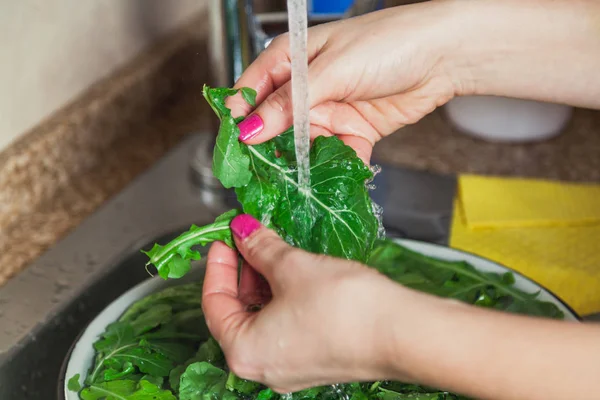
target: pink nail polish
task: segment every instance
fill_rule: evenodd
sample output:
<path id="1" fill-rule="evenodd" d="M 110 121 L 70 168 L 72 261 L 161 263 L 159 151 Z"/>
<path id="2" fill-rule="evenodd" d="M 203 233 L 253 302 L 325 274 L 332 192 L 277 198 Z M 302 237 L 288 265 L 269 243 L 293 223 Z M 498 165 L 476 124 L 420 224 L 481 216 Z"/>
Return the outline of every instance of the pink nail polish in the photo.
<path id="1" fill-rule="evenodd" d="M 263 121 L 259 115 L 253 114 L 238 124 L 238 127 L 240 130 L 239 140 L 243 142 L 252 138 L 259 134 L 263 130 L 264 126 Z"/>
<path id="2" fill-rule="evenodd" d="M 255 231 L 261 227 L 261 223 L 250 215 L 246 214 L 241 215 L 237 216 L 230 222 L 230 227 L 234 235 L 240 239 L 244 239 L 251 235 Z"/>

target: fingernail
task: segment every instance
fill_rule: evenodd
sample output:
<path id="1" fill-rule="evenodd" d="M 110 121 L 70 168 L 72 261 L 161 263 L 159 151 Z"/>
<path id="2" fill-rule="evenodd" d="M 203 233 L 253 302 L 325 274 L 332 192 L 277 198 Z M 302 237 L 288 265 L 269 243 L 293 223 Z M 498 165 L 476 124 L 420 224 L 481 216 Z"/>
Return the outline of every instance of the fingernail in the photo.
<path id="1" fill-rule="evenodd" d="M 241 215 L 237 216 L 230 222 L 230 227 L 234 235 L 240 239 L 244 239 L 251 235 L 255 231 L 261 227 L 261 223 L 250 215 L 246 214 Z"/>
<path id="2" fill-rule="evenodd" d="M 263 130 L 264 126 L 263 121 L 259 115 L 253 114 L 238 124 L 240 131 L 239 140 L 243 142 L 252 138 L 259 134 Z"/>

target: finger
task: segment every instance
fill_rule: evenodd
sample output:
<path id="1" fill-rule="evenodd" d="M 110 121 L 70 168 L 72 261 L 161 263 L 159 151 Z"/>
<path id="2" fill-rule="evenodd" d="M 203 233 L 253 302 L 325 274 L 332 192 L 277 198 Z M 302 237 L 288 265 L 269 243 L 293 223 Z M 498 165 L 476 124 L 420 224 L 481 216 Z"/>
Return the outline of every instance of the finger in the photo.
<path id="1" fill-rule="evenodd" d="M 269 283 L 272 291 L 275 295 L 279 283 L 275 272 L 292 252 L 304 253 L 301 250 L 295 249 L 284 241 L 273 231 L 261 225 L 258 221 L 248 214 L 243 214 L 234 218 L 231 223 L 231 227 L 236 245 L 239 251 L 244 258 L 254 269 L 265 277 Z"/>
<path id="2" fill-rule="evenodd" d="M 253 88 L 257 93 L 256 103 L 261 103 L 270 94 L 286 82 L 290 80 L 291 72 L 291 65 L 289 55 L 286 49 L 272 45 L 261 53 L 255 61 L 249 66 L 233 87 L 237 89 L 245 87 Z M 233 96 L 226 99 L 226 106 L 230 108 L 234 117 L 245 116 L 249 114 L 252 108 L 241 96 Z"/>
<path id="3" fill-rule="evenodd" d="M 364 138 L 371 143 L 371 148 L 382 136 L 371 121 L 382 116 L 374 115 L 373 112 L 365 113 L 363 108 L 357 106 L 362 103 L 368 104 L 371 102 L 356 102 L 346 103 L 342 102 L 328 101 L 317 106 L 311 110 L 311 122 L 324 128 L 337 135 L 344 135 L 359 136 Z"/>
<path id="4" fill-rule="evenodd" d="M 208 328 L 218 342 L 231 330 L 236 328 L 247 315 L 244 304 L 238 299 L 238 260 L 237 253 L 222 242 L 215 242 L 210 249 L 207 258 L 207 264 L 203 286 L 202 305 Z"/>
<path id="5" fill-rule="evenodd" d="M 284 34 L 277 37 L 270 44 L 244 72 L 234 87 L 237 88 L 247 87 L 255 89 L 257 93 L 256 103 L 260 104 L 273 92 L 291 79 L 291 60 L 288 36 Z M 319 53 L 327 41 L 329 29 L 324 29 L 324 27 L 314 27 L 309 30 L 307 51 L 309 64 L 318 53 Z M 232 111 L 234 117 L 248 115 L 252 108 L 239 96 L 228 98 L 226 104 Z"/>
<path id="6" fill-rule="evenodd" d="M 264 277 L 263 277 L 250 265 L 246 262 L 242 264 L 239 289 L 239 298 L 246 306 L 259 305 L 265 305 L 270 301 L 271 297 L 270 288 Z"/>
<path id="7" fill-rule="evenodd" d="M 340 135 L 339 138 L 347 145 L 356 151 L 358 157 L 367 165 L 369 165 L 373 147 L 371 143 L 366 139 L 362 137 L 358 136 L 348 135 Z"/>
<path id="8" fill-rule="evenodd" d="M 291 80 L 289 80 L 280 87 L 266 97 L 257 107 L 254 112 L 238 125 L 240 130 L 240 140 L 248 145 L 258 144 L 268 140 L 282 133 L 293 124 L 293 109 Z M 332 68 L 328 68 L 330 63 L 326 57 L 321 56 L 310 63 L 308 68 L 309 96 L 309 107 L 311 108 L 323 102 L 337 97 L 340 89 L 331 78 Z"/>

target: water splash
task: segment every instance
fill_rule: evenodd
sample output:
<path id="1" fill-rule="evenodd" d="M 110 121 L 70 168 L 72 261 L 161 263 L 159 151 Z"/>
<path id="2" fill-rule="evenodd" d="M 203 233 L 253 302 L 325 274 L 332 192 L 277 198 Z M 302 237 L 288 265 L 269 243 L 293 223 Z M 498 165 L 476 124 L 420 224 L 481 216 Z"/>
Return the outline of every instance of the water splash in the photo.
<path id="1" fill-rule="evenodd" d="M 331 385 L 334 395 L 340 400 L 350 400 L 350 397 L 346 392 L 343 387 L 343 385 L 337 384 L 333 384 L 335 385 Z"/>

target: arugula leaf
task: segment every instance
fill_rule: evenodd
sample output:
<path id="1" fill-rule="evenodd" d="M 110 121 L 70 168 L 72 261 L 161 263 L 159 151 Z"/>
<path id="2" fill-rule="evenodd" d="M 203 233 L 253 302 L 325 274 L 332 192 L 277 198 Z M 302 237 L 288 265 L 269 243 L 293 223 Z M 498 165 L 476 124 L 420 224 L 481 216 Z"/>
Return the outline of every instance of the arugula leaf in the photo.
<path id="1" fill-rule="evenodd" d="M 247 103 L 253 107 L 257 106 L 256 105 L 256 100 L 257 92 L 253 89 L 245 87 L 240 89 L 243 98 Z"/>
<path id="2" fill-rule="evenodd" d="M 133 321 L 131 323 L 134 335 L 136 336 L 151 330 L 159 325 L 168 322 L 173 316 L 172 307 L 166 304 L 158 304 L 140 315 Z"/>
<path id="3" fill-rule="evenodd" d="M 189 359 L 182 365 L 180 365 L 173 369 L 170 373 L 169 379 L 171 387 L 178 393 L 181 376 L 189 365 L 199 362 L 208 362 L 220 368 L 225 366 L 224 363 L 224 356 L 218 343 L 211 337 L 200 346 L 194 357 Z"/>
<path id="4" fill-rule="evenodd" d="M 239 90 L 223 88 L 210 89 L 205 85 L 203 89 L 203 95 L 220 120 L 221 124 L 219 129 L 213 154 L 213 173 L 221 182 L 225 188 L 237 187 L 247 184 L 251 176 L 248 169 L 250 160 L 248 156 L 242 151 L 243 145 L 238 140 L 240 133 L 239 129 L 237 125 L 238 121 L 232 117 L 230 110 L 225 105 L 225 99 L 229 96 L 235 95 Z M 255 100 L 256 92 L 252 95 L 251 89 L 245 89 L 242 93 L 243 97 L 248 100 Z"/>
<path id="5" fill-rule="evenodd" d="M 186 361 L 195 351 L 191 346 L 185 343 L 163 341 L 142 339 L 139 344 L 142 347 L 148 348 L 155 352 L 160 354 L 176 364 L 180 364 Z"/>
<path id="6" fill-rule="evenodd" d="M 68 380 L 68 382 L 67 386 L 69 390 L 74 392 L 78 392 L 80 391 L 82 387 L 79 381 L 80 379 L 80 374 L 76 374 Z"/>
<path id="7" fill-rule="evenodd" d="M 131 379 L 136 372 L 135 368 L 131 362 L 125 362 L 122 367 L 122 370 L 118 370 L 114 368 L 108 368 L 103 371 L 103 380 L 107 382 L 110 381 L 121 379 L 126 377 Z"/>
<path id="8" fill-rule="evenodd" d="M 167 357 L 160 353 L 152 351 L 151 349 L 142 347 L 134 347 L 112 355 L 112 359 L 121 359 L 134 365 L 143 373 L 156 377 L 164 377 L 168 376 L 170 371 L 174 366 L 172 361 Z"/>
<path id="9" fill-rule="evenodd" d="M 130 322 L 136 319 L 141 314 L 161 304 L 166 304 L 170 306 L 174 312 L 177 312 L 190 309 L 197 309 L 201 301 L 202 293 L 202 281 L 167 288 L 155 293 L 151 294 L 144 298 L 134 303 L 119 319 L 120 322 Z"/>
<path id="10" fill-rule="evenodd" d="M 200 362 L 189 365 L 181 377 L 179 391 L 179 400 L 199 400 L 234 399 L 238 398 L 237 396 L 226 389 L 227 373 L 223 370 L 214 366 L 207 362 Z"/>
<path id="11" fill-rule="evenodd" d="M 230 391 L 239 393 L 245 395 L 249 395 L 254 393 L 263 386 L 256 382 L 240 378 L 230 371 L 226 383 L 226 388 Z"/>
<path id="12" fill-rule="evenodd" d="M 163 390 L 153 383 L 146 380 L 141 380 L 138 382 L 131 380 L 120 380 L 93 384 L 82 390 L 80 396 L 82 400 L 178 400 L 169 390 Z"/>
<path id="13" fill-rule="evenodd" d="M 189 272 L 191 266 L 190 261 L 195 260 L 200 260 L 201 256 L 200 252 L 196 250 L 192 250 L 192 247 L 198 246 L 202 246 L 215 241 L 223 241 L 231 247 L 233 247 L 233 240 L 229 225 L 232 219 L 239 214 L 239 210 L 232 210 L 223 214 L 216 219 L 214 223 L 201 227 L 194 225 L 188 230 L 167 244 L 163 246 L 155 244 L 150 251 L 141 251 L 150 258 L 146 265 L 154 265 L 162 279 L 173 278 L 180 278 Z"/>
<path id="14" fill-rule="evenodd" d="M 564 317 L 563 312 L 551 303 L 537 300 L 538 293 L 526 293 L 514 287 L 514 276 L 509 272 L 502 274 L 479 271 L 467 262 L 461 261 L 457 262 L 447 261 L 425 256 L 421 254 L 410 250 L 390 240 L 382 240 L 377 242 L 368 262 L 370 266 L 374 267 L 393 280 L 411 288 L 441 297 L 452 298 L 471 304 L 522 314 L 560 319 Z"/>

